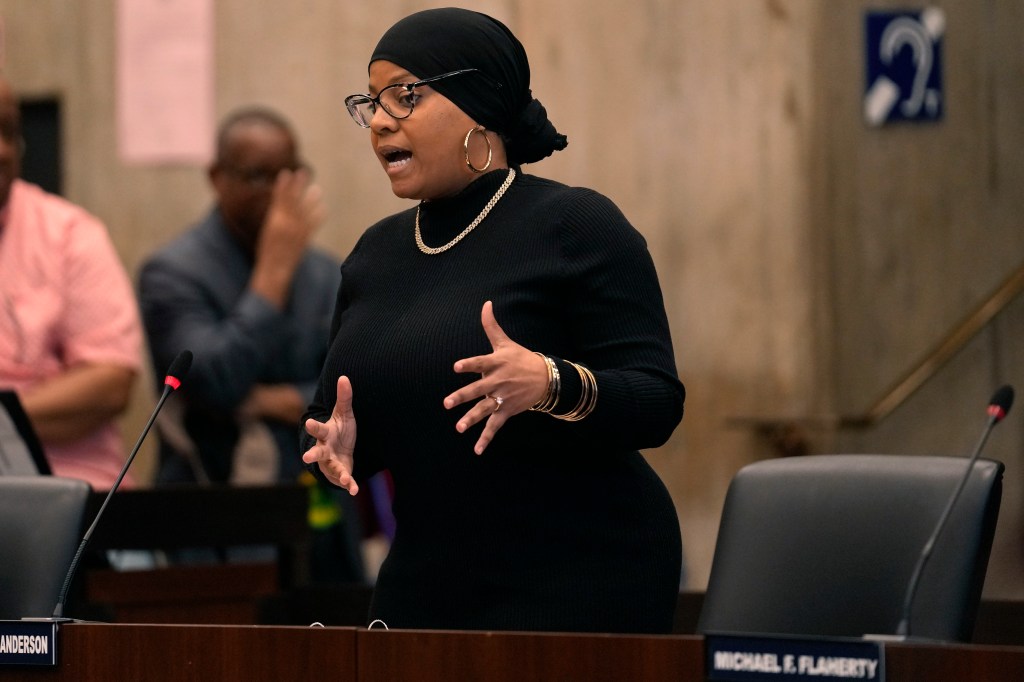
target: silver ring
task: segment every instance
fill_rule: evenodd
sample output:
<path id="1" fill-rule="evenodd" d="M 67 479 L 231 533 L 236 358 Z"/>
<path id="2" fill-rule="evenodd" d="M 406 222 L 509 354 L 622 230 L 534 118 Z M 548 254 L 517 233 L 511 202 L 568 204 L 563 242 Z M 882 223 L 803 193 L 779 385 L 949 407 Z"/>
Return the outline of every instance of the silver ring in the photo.
<path id="1" fill-rule="evenodd" d="M 490 398 L 496 403 L 496 407 L 493 411 L 493 414 L 499 412 L 504 401 L 503 397 L 497 396 L 487 395 L 486 397 Z"/>

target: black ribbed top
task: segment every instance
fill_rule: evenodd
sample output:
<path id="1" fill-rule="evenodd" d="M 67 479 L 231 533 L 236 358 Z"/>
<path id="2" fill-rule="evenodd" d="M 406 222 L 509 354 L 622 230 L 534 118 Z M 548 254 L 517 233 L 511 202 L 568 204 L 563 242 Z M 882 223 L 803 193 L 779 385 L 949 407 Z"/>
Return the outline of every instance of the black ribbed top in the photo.
<path id="1" fill-rule="evenodd" d="M 645 241 L 607 198 L 591 191 L 521 174 L 487 217 L 475 230 L 444 254 L 425 255 L 414 242 L 414 208 L 385 219 L 368 229 L 343 265 L 330 349 L 310 416 L 326 421 L 333 407 L 337 376 L 350 376 L 358 433 L 355 456 L 357 481 L 384 467 L 391 470 L 395 486 L 396 538 L 378 578 L 370 617 L 383 619 L 389 627 L 640 632 L 669 632 L 679 587 L 681 549 L 678 520 L 667 490 L 637 450 L 662 444 L 682 418 L 684 391 L 678 377 L 661 292 Z M 472 452 L 481 426 L 459 435 L 454 425 L 468 405 L 445 411 L 442 398 L 473 379 L 451 370 L 455 360 L 491 352 L 479 318 L 484 301 L 492 299 L 497 320 L 509 337 L 531 350 L 583 364 L 595 372 L 599 393 L 596 409 L 582 422 L 567 423 L 539 413 L 521 413 L 508 421 L 481 457 Z M 421 231 L 427 246 L 443 245 L 464 229 L 493 195 L 509 171 L 488 172 L 456 197 L 422 204 Z M 563 395 L 556 412 L 567 412 L 579 399 L 580 381 L 572 366 L 558 359 Z"/>

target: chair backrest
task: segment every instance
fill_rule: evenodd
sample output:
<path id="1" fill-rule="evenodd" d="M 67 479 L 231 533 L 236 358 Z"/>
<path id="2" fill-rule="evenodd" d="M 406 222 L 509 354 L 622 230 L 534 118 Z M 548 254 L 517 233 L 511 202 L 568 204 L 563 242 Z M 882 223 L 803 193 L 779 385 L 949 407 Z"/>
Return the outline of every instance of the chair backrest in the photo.
<path id="1" fill-rule="evenodd" d="M 83 514 L 90 491 L 89 485 L 81 480 L 48 476 L 0 476 L 0 618 L 47 617 L 53 613 L 68 568 L 80 541 Z"/>
<path id="2" fill-rule="evenodd" d="M 895 634 L 909 582 L 924 545 L 967 468 L 967 458 L 897 455 L 817 455 L 756 462 L 738 472 L 728 488 L 709 581 L 697 629 L 703 633 L 745 633 L 859 637 L 866 634 Z M 909 623 L 909 636 L 949 641 L 969 641 L 978 607 L 1000 504 L 1003 464 L 981 458 L 976 463 L 921 576 Z"/>

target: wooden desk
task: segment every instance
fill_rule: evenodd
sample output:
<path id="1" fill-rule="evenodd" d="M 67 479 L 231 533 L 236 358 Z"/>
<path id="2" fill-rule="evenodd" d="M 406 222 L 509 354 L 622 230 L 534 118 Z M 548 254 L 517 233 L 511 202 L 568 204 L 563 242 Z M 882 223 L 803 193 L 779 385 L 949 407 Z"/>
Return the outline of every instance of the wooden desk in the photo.
<path id="1" fill-rule="evenodd" d="M 59 664 L 56 668 L 0 668 L 0 677 L 5 681 L 77 680 L 216 681 L 332 680 L 338 682 L 368 682 L 413 680 L 417 682 L 486 682 L 562 680 L 596 682 L 679 682 L 705 679 L 703 639 L 697 636 L 633 636 L 562 634 L 412 631 L 260 626 L 138 625 L 74 623 L 61 626 Z M 1024 679 L 1024 647 L 885 643 L 886 679 L 890 682 L 1009 682 Z"/>
<path id="2" fill-rule="evenodd" d="M 953 644 L 946 645 L 936 644 L 891 643 L 885 645 L 886 682 L 916 681 L 927 682 L 1013 682 L 1024 680 L 1024 647 Z"/>
<path id="3" fill-rule="evenodd" d="M 159 625 L 72 623 L 60 627 L 58 665 L 53 668 L 0 667 L 0 677 L 4 682 L 21 680 L 40 681 L 46 680 L 159 682 L 166 681 L 215 681 L 280 682 L 286 680 L 328 680 L 344 682 L 356 680 L 355 629 L 242 626 Z"/>
<path id="4" fill-rule="evenodd" d="M 699 637 L 516 633 L 495 633 L 364 630 L 357 631 L 358 682 L 394 682 L 401 679 L 428 682 L 479 681 L 484 682 L 564 681 L 606 682 L 679 682 L 683 680 L 704 680 L 703 639 Z"/>
<path id="5" fill-rule="evenodd" d="M 74 604 L 65 612 L 74 617 L 83 612 L 89 617 L 126 623 L 257 623 L 261 600 L 307 582 L 311 533 L 308 523 L 308 489 L 299 483 L 262 486 L 194 485 L 118 491 L 112 498 L 89 543 L 91 553 L 112 549 L 171 550 L 186 548 L 208 548 L 216 550 L 243 545 L 268 545 L 277 548 L 277 560 L 258 564 L 211 563 L 202 565 L 182 565 L 138 571 L 120 571 L 84 566 L 79 573 L 81 603 Z M 107 493 L 93 493 L 85 517 L 91 523 Z"/>

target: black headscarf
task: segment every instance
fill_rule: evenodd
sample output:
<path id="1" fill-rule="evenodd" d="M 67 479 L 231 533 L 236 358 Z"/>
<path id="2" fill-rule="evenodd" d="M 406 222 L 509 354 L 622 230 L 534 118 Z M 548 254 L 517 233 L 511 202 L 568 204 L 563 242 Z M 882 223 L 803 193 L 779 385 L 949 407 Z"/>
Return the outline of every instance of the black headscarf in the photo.
<path id="1" fill-rule="evenodd" d="M 394 63 L 420 78 L 427 78 L 462 69 L 475 68 L 502 86 L 497 88 L 477 74 L 466 74 L 440 80 L 430 85 L 478 123 L 501 134 L 505 141 L 509 163 L 516 166 L 538 161 L 567 146 L 566 137 L 558 133 L 547 117 L 546 110 L 532 95 L 530 88 L 530 69 L 526 53 L 521 43 L 504 24 L 484 14 L 459 8 L 443 8 L 417 12 L 399 21 L 384 34 L 369 61 L 385 60 Z"/>

